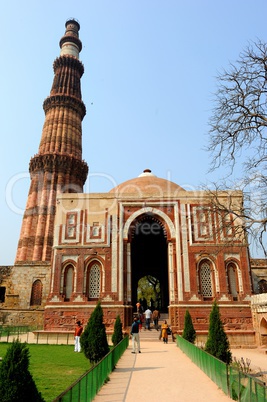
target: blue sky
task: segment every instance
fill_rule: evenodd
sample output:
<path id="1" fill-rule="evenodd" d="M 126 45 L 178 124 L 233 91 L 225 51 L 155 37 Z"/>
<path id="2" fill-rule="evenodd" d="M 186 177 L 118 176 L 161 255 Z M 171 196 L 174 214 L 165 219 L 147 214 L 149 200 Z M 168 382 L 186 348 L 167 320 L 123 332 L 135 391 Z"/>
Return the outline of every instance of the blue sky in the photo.
<path id="1" fill-rule="evenodd" d="M 53 78 L 53 61 L 59 54 L 59 40 L 64 34 L 66 20 L 71 17 L 77 18 L 81 25 L 80 36 L 83 46 L 80 58 L 86 70 L 82 79 L 82 93 L 87 112 L 83 122 L 83 158 L 89 165 L 90 177 L 85 186 L 84 192 L 106 192 L 119 183 L 138 176 L 146 167 L 159 177 L 171 180 L 188 189 L 195 189 L 207 182 L 216 180 L 223 176 L 223 170 L 208 174 L 210 155 L 204 150 L 208 139 L 208 120 L 211 115 L 213 94 L 216 88 L 216 74 L 236 60 L 249 41 L 267 40 L 266 20 L 267 10 L 267 0 L 189 0 L 185 1 L 175 0 L 87 0 L 1 1 L 1 59 L 0 70 L 1 92 L 1 155 L 0 204 L 2 219 L 0 265 L 13 265 L 30 182 L 28 168 L 30 158 L 37 154 L 44 121 L 43 102 L 50 92 Z"/>

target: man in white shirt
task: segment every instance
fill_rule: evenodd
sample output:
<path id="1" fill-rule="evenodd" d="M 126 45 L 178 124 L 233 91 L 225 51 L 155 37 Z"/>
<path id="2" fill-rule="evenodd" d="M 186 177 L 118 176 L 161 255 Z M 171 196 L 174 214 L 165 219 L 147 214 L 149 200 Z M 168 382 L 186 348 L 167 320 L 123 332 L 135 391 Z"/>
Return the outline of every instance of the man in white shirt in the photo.
<path id="1" fill-rule="evenodd" d="M 145 329 L 151 330 L 150 328 L 150 324 L 151 320 L 152 312 L 148 307 L 147 309 L 144 313 L 145 317 Z"/>

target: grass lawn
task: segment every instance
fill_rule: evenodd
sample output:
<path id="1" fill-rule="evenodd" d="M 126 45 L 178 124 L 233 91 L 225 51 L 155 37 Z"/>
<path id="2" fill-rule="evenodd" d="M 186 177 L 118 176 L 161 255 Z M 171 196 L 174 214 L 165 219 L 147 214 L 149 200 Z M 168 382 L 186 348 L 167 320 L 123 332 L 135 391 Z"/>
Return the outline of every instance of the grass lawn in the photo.
<path id="1" fill-rule="evenodd" d="M 83 353 L 74 353 L 74 345 L 54 345 L 30 344 L 28 346 L 30 354 L 30 364 L 29 369 L 37 386 L 38 390 L 42 395 L 46 402 L 50 402 L 74 382 L 85 372 L 90 368 L 90 363 L 88 359 L 86 359 Z M 0 343 L 0 357 L 4 358 L 7 348 L 12 344 L 8 343 Z"/>

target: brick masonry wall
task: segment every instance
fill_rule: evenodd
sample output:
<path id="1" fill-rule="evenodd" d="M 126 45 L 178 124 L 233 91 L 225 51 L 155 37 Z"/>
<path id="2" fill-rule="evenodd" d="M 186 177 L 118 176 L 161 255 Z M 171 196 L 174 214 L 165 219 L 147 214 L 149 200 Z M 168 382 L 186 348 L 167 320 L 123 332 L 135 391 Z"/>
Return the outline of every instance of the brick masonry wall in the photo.
<path id="1" fill-rule="evenodd" d="M 6 287 L 5 302 L 0 304 L 1 311 L 0 320 L 1 322 L 1 317 L 6 316 L 5 324 L 12 325 L 24 325 L 43 326 L 43 320 L 44 308 L 49 290 L 50 283 L 51 267 L 46 263 L 38 265 L 18 265 L 11 267 L 11 275 L 3 279 L 1 285 L 2 286 Z M 30 306 L 32 284 L 38 279 L 42 282 L 42 304 L 39 306 Z"/>

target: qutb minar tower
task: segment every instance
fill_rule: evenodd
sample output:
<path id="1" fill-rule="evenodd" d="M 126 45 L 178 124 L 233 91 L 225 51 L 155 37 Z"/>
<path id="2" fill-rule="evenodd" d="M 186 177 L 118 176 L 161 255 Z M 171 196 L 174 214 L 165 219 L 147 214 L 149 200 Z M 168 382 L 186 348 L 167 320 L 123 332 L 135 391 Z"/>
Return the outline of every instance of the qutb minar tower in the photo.
<path id="1" fill-rule="evenodd" d="M 82 44 L 79 38 L 80 25 L 75 19 L 69 19 L 65 25 L 66 29 L 65 34 L 60 41 L 60 56 L 54 62 L 54 78 L 50 95 L 43 103 L 43 107 L 45 114 L 45 120 L 38 152 L 31 160 L 29 167 L 31 182 L 19 240 L 15 264 L 39 261 L 50 262 L 52 250 L 56 197 L 57 193 L 81 193 L 88 173 L 88 166 L 82 159 L 82 121 L 86 113 L 86 109 L 82 100 L 80 80 L 84 71 L 83 65 L 79 60 L 79 54 L 82 48 Z"/>

